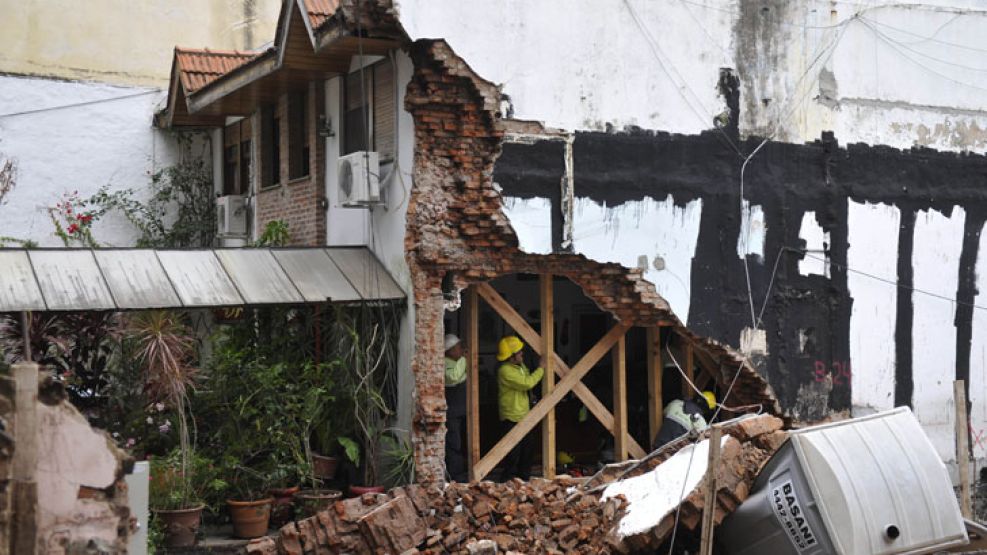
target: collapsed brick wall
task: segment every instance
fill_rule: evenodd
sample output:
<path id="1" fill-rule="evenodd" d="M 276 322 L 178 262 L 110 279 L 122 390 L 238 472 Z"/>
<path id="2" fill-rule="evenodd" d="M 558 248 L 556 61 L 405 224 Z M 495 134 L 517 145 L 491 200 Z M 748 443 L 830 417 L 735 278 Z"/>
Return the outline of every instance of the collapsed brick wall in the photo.
<path id="1" fill-rule="evenodd" d="M 415 70 L 406 92 L 405 108 L 415 120 L 414 185 L 407 209 L 406 254 L 413 278 L 416 313 L 416 349 L 412 364 L 417 402 L 413 436 L 417 476 L 424 483 L 443 481 L 445 405 L 442 365 L 443 281 L 450 273 L 457 288 L 511 273 L 550 273 L 566 277 L 581 287 L 586 296 L 621 322 L 641 326 L 670 324 L 718 363 L 718 381 L 728 385 L 739 368 L 739 377 L 730 401 L 741 404 L 761 404 L 767 412 L 781 413 L 771 387 L 738 353 L 714 341 L 695 335 L 685 327 L 638 269 L 628 269 L 613 263 L 600 263 L 575 254 L 532 255 L 519 250 L 517 238 L 503 210 L 502 197 L 492 182 L 493 166 L 500 152 L 505 130 L 498 113 L 501 97 L 497 87 L 476 75 L 443 41 L 421 40 L 409 47 Z"/>
<path id="2" fill-rule="evenodd" d="M 263 156 L 258 156 L 254 163 L 254 182 L 258 184 L 255 209 L 259 233 L 270 221 L 283 220 L 288 224 L 291 244 L 301 246 L 317 246 L 326 244 L 326 228 L 327 224 L 324 186 L 325 164 L 325 149 L 319 147 L 322 143 L 318 134 L 316 122 L 324 107 L 324 90 L 319 81 L 313 81 L 309 85 L 306 97 L 305 133 L 309 144 L 309 175 L 291 180 L 289 176 L 289 150 L 288 95 L 280 95 L 274 108 L 279 126 L 280 167 L 277 172 L 277 182 L 268 187 L 261 186 L 261 176 L 265 173 Z M 261 116 L 259 112 L 252 116 L 252 140 L 255 154 L 264 152 Z"/>

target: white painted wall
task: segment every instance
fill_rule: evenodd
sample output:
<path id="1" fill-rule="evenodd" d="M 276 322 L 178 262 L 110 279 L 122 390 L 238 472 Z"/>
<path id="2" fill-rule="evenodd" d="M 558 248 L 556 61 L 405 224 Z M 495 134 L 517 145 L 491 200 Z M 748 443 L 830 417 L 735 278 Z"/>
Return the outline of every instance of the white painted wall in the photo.
<path id="1" fill-rule="evenodd" d="M 949 298 L 955 298 L 958 283 L 959 261 L 963 233 L 965 213 L 958 207 L 948 216 L 936 211 L 922 211 L 917 215 L 914 236 L 913 259 L 914 277 L 912 342 L 913 346 L 913 407 L 916 415 L 944 461 L 955 461 L 953 383 L 955 376 L 956 330 L 954 322 L 955 303 L 920 292 L 926 292 Z"/>
<path id="2" fill-rule="evenodd" d="M 625 4 L 616 0 L 547 0 L 536 2 L 524 0 L 395 0 L 401 21 L 411 38 L 443 38 L 481 76 L 502 86 L 505 93 L 510 96 L 516 118 L 538 120 L 549 126 L 571 130 L 584 129 L 604 130 L 609 123 L 619 129 L 629 125 L 691 133 L 709 128 L 714 116 L 725 108 L 716 91 L 718 68 L 733 66 L 728 48 L 733 16 L 716 10 L 702 16 L 701 27 L 689 14 L 695 8 L 681 2 L 657 2 L 649 0 L 628 0 L 647 34 L 640 29 Z M 717 38 L 711 42 L 706 33 Z"/>
<path id="3" fill-rule="evenodd" d="M 326 159 L 326 193 L 329 204 L 327 215 L 327 245 L 366 245 L 374 252 L 407 295 L 408 305 L 403 317 L 398 344 L 398 411 L 396 427 L 410 432 L 414 403 L 414 382 L 411 370 L 411 362 L 414 352 L 414 321 L 413 287 L 404 249 L 407 210 L 411 192 L 414 149 L 414 123 L 410 114 L 403 109 L 406 88 L 413 71 L 411 60 L 404 52 L 396 51 L 393 60 L 397 64 L 396 81 L 396 103 L 398 107 L 397 130 L 397 163 L 384 165 L 380 168 L 381 186 L 386 202 L 372 209 L 343 207 L 340 202 L 337 167 L 341 145 L 341 94 L 342 78 L 333 78 L 326 82 L 326 113 L 332 122 L 337 135 L 325 139 Z"/>
<path id="4" fill-rule="evenodd" d="M 882 204 L 860 203 L 851 200 L 848 205 L 848 233 L 851 238 L 847 254 L 847 265 L 857 271 L 847 273 L 848 290 L 852 299 L 850 322 L 850 361 L 852 380 L 851 397 L 853 415 L 859 416 L 894 408 L 895 376 L 895 340 L 897 287 L 874 277 L 894 282 L 897 278 L 898 242 L 900 215 L 898 208 Z"/>
<path id="5" fill-rule="evenodd" d="M 397 66 L 396 76 L 397 134 L 397 163 L 382 169 L 382 188 L 386 196 L 386 207 L 376 207 L 371 214 L 372 232 L 370 236 L 370 246 L 407 295 L 408 301 L 399 339 L 398 366 L 398 412 L 396 426 L 400 429 L 410 432 L 415 403 L 414 390 L 414 379 L 411 369 L 411 362 L 415 347 L 415 316 L 412 279 L 405 255 L 405 235 L 407 210 L 411 192 L 414 151 L 414 124 L 412 116 L 404 108 L 405 93 L 413 71 L 412 61 L 404 52 L 396 51 L 393 59 Z"/>
<path id="6" fill-rule="evenodd" d="M 979 244 L 979 255 L 976 267 L 976 287 L 978 292 L 974 299 L 973 321 L 970 364 L 969 400 L 971 404 L 970 418 L 971 424 L 971 443 L 974 455 L 979 459 L 987 458 L 987 236 L 986 229 L 982 229 Z"/>
<path id="7" fill-rule="evenodd" d="M 166 93 L 155 89 L 110 86 L 102 84 L 0 75 L 0 157 L 13 158 L 19 169 L 16 187 L 0 210 L 0 235 L 34 240 L 45 246 L 61 246 L 44 207 L 57 203 L 63 193 L 77 191 L 86 198 L 106 184 L 113 190 L 132 188 L 147 191 L 152 173 L 176 162 L 177 150 L 174 140 L 169 134 L 152 128 L 152 115 Z M 97 240 L 106 245 L 128 246 L 133 244 L 137 234 L 131 225 L 119 217 L 108 217 L 93 228 Z"/>
<path id="8" fill-rule="evenodd" d="M 716 88 L 720 67 L 735 68 L 750 99 L 742 98 L 742 132 L 766 134 L 797 143 L 818 139 L 823 130 L 833 130 L 843 144 L 858 142 L 906 147 L 921 145 L 950 150 L 983 149 L 987 142 L 987 45 L 983 40 L 987 11 L 981 0 L 873 0 L 865 3 L 821 1 L 757 3 L 732 0 L 667 1 L 623 0 L 503 0 L 396 0 L 402 23 L 412 38 L 443 38 L 483 77 L 502 86 L 512 102 L 515 116 L 571 131 L 636 126 L 686 134 L 710 128 L 713 118 L 725 108 Z"/>

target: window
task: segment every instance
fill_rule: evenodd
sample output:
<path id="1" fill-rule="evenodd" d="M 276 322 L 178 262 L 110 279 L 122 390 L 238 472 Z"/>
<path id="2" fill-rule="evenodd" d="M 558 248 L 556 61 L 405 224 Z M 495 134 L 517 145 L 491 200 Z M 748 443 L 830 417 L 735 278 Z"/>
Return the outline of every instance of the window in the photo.
<path id="1" fill-rule="evenodd" d="M 276 114 L 274 106 L 265 106 L 261 111 L 261 142 L 262 172 L 261 187 L 269 187 L 279 185 L 281 180 L 280 173 L 280 121 Z"/>
<path id="2" fill-rule="evenodd" d="M 343 154 L 364 150 L 378 151 L 381 161 L 394 160 L 394 129 L 396 114 L 393 68 L 389 61 L 381 61 L 363 69 L 364 82 L 361 88 L 360 71 L 352 72 L 344 78 L 343 111 Z"/>
<path id="3" fill-rule="evenodd" d="M 309 139 L 307 131 L 308 113 L 308 97 L 305 92 L 293 93 L 288 96 L 288 147 L 289 179 L 297 179 L 309 175 L 309 160 L 310 154 Z"/>
<path id="4" fill-rule="evenodd" d="M 223 195 L 236 195 L 245 194 L 250 191 L 251 136 L 251 123 L 248 118 L 224 128 L 223 171 Z"/>

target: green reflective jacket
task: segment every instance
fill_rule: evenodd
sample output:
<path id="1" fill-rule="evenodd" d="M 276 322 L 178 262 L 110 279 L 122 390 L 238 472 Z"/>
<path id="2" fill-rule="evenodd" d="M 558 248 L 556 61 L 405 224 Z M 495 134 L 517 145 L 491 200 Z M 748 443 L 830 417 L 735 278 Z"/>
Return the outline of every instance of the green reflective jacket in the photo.
<path id="1" fill-rule="evenodd" d="M 446 357 L 445 360 L 445 386 L 448 387 L 454 386 L 464 382 L 466 380 L 467 372 L 467 362 L 464 356 L 456 360 Z"/>
<path id="2" fill-rule="evenodd" d="M 531 372 L 523 364 L 519 365 L 505 362 L 498 368 L 498 387 L 499 415 L 500 419 L 515 422 L 520 421 L 530 410 L 528 391 L 537 385 L 542 379 L 544 371 L 541 367 Z"/>

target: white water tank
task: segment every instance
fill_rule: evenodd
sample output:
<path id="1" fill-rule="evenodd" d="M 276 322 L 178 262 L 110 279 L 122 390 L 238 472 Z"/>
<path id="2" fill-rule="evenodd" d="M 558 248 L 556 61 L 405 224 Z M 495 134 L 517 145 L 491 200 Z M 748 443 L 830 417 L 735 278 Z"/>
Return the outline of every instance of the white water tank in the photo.
<path id="1" fill-rule="evenodd" d="M 910 409 L 902 407 L 887 412 L 791 432 L 789 441 L 774 455 L 759 475 L 750 497 L 724 521 L 717 533 L 719 545 L 730 555 L 777 554 L 807 555 L 822 554 L 860 555 L 922 554 L 967 544 L 969 540 L 947 470 Z"/>

